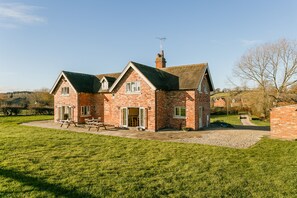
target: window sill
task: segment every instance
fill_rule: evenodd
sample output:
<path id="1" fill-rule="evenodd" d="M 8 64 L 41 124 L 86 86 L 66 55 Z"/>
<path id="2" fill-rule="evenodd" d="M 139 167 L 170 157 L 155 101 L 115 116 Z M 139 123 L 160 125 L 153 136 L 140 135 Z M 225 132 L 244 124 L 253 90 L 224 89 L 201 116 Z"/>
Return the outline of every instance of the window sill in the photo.
<path id="1" fill-rule="evenodd" d="M 69 94 L 63 94 L 60 96 L 69 96 Z"/>

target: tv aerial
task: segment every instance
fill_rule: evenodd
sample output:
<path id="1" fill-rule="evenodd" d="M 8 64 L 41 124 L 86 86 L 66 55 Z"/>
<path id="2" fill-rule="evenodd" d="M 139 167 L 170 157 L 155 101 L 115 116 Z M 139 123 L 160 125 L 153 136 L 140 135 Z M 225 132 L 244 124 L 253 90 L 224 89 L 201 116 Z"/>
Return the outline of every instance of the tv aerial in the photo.
<path id="1" fill-rule="evenodd" d="M 160 49 L 162 52 L 163 48 L 163 43 L 165 42 L 166 38 L 167 37 L 156 37 L 156 39 L 160 40 Z"/>

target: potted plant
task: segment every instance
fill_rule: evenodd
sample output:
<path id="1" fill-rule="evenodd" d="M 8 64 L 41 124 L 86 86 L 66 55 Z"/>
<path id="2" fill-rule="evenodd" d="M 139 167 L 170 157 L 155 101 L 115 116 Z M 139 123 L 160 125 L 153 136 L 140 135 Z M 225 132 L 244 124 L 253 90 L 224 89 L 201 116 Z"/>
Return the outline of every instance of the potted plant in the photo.
<path id="1" fill-rule="evenodd" d="M 191 128 L 189 127 L 182 127 L 182 130 L 186 132 L 191 130 Z"/>

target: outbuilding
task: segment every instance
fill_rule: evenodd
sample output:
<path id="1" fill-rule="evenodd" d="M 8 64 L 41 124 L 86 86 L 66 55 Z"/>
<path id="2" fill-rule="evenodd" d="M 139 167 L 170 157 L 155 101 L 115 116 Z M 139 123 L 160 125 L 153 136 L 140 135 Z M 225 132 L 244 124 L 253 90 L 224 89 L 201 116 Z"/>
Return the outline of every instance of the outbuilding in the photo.
<path id="1" fill-rule="evenodd" d="M 297 139 L 297 103 L 293 105 L 284 106 L 273 108 L 270 113 L 271 137 L 274 138 L 287 139 L 291 140 L 293 139 Z"/>

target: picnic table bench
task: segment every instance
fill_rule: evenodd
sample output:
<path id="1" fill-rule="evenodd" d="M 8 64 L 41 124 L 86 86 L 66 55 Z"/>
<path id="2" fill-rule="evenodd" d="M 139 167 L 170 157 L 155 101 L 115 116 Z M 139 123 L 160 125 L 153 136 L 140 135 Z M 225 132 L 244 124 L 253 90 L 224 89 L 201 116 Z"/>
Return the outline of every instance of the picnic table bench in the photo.
<path id="1" fill-rule="evenodd" d="M 72 120 L 66 119 L 68 120 L 59 120 L 57 121 L 61 124 L 60 127 L 62 127 L 63 125 L 67 125 L 67 129 L 72 123 L 75 127 L 77 127 L 77 123 Z"/>
<path id="2" fill-rule="evenodd" d="M 98 133 L 99 130 L 101 126 L 102 127 L 106 130 L 107 129 L 105 124 L 103 124 L 105 123 L 100 120 L 102 119 L 85 119 L 86 126 L 90 132 L 91 127 L 92 128 L 96 128 Z"/>

